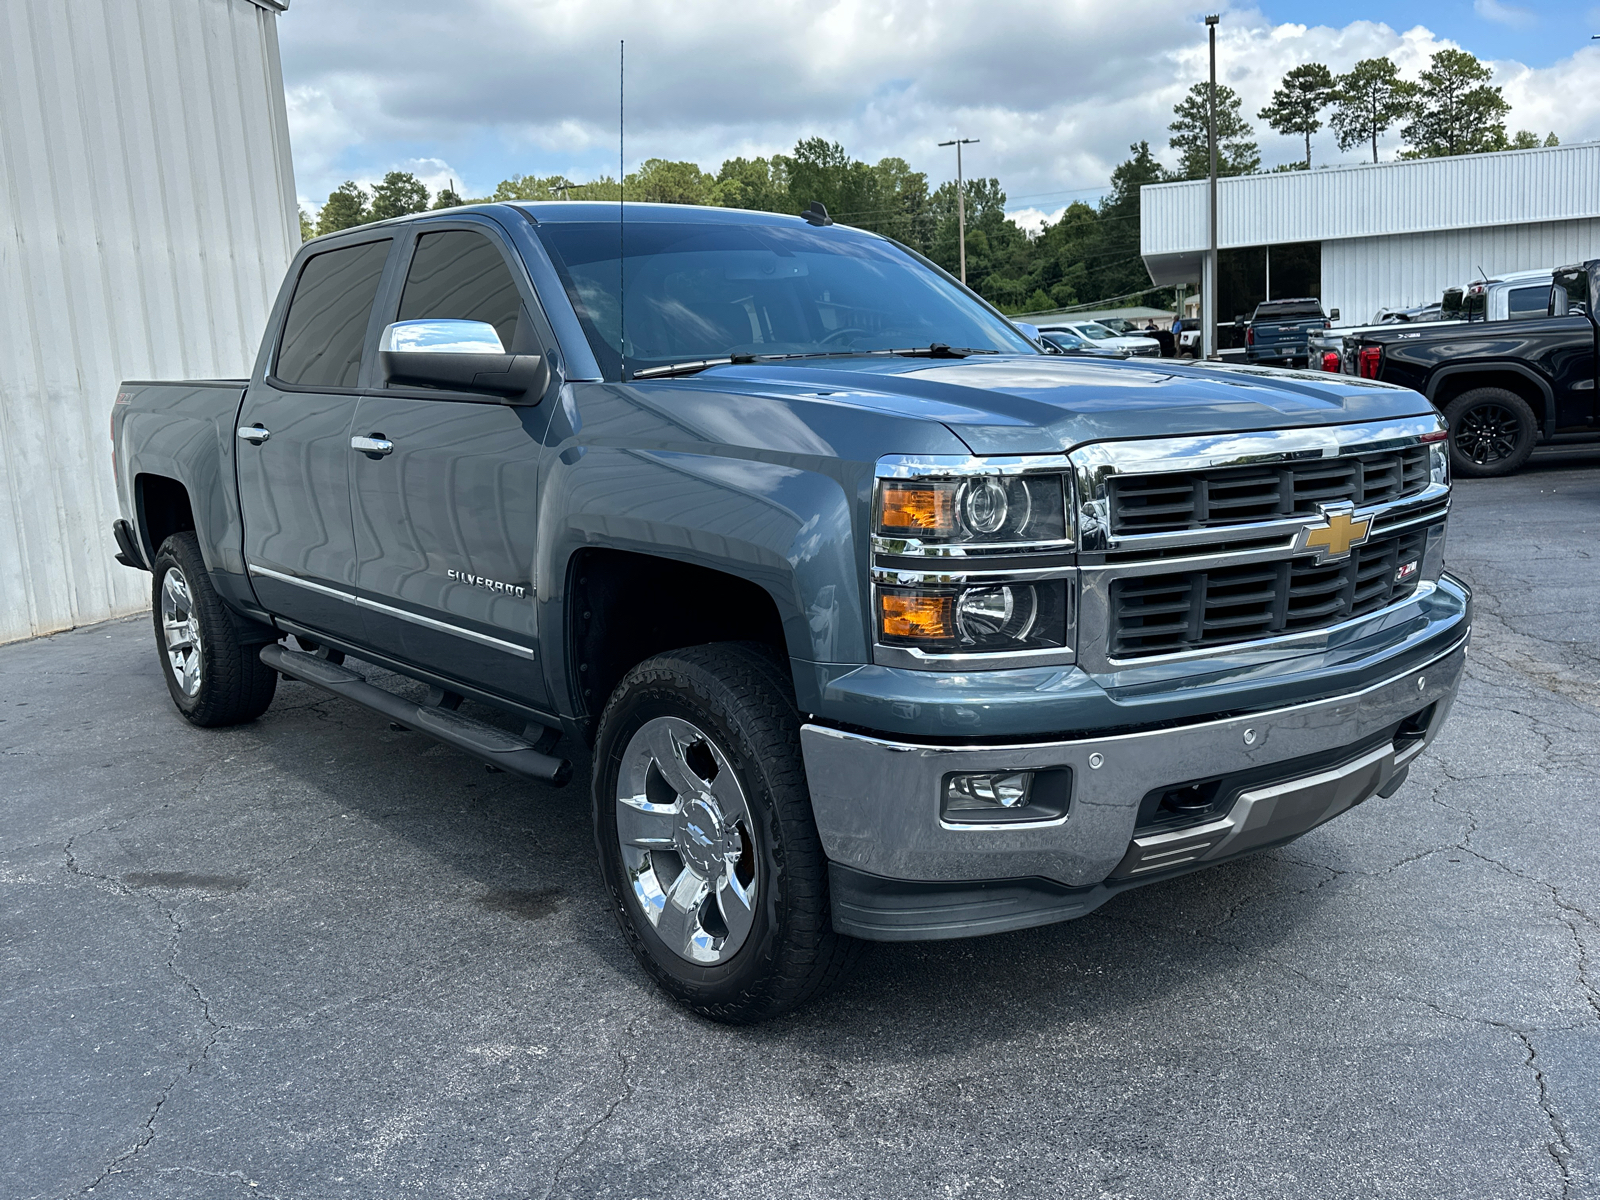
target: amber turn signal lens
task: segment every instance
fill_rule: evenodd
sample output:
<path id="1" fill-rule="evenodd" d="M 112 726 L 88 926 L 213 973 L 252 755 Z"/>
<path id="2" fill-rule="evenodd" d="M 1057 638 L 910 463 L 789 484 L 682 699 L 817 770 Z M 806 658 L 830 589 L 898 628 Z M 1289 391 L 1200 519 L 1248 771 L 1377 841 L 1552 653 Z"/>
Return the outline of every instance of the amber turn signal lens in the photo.
<path id="1" fill-rule="evenodd" d="M 956 487 L 949 483 L 905 483 L 893 480 L 882 483 L 879 528 L 886 533 L 949 535 L 957 531 Z"/>
<path id="2" fill-rule="evenodd" d="M 904 592 L 883 592 L 879 597 L 881 634 L 886 637 L 932 641 L 946 641 L 954 637 L 954 598 L 949 595 L 932 595 Z"/>

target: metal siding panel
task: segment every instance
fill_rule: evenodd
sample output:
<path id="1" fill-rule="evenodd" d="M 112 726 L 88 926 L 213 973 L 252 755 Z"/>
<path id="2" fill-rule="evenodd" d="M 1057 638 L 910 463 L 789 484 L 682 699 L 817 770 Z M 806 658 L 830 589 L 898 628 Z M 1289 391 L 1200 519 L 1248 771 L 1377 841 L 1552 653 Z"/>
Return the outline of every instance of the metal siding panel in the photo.
<path id="1" fill-rule="evenodd" d="M 1219 181 L 1219 245 L 1226 247 L 1363 237 L 1585 219 L 1600 216 L 1600 142 L 1570 146 L 1227 178 Z M 1207 244 L 1205 181 L 1150 186 L 1141 190 L 1142 205 L 1151 215 L 1142 225 L 1144 256 L 1203 250 Z"/>
<path id="2" fill-rule="evenodd" d="M 108 529 L 117 512 L 105 429 L 119 379 L 247 374 L 280 278 L 299 241 L 274 15 L 248 0 L 84 0 L 69 6 L 46 0 L 14 0 L 0 7 L 0 434 L 0 642 L 142 609 L 148 602 L 148 576 L 114 565 Z"/>
<path id="3" fill-rule="evenodd" d="M 1367 323 L 1379 308 L 1419 305 L 1437 300 L 1445 288 L 1475 279 L 1480 269 L 1489 276 L 1515 271 L 1540 269 L 1600 257 L 1600 218 L 1529 225 L 1500 225 L 1480 229 L 1439 231 L 1391 237 L 1348 239 L 1322 242 L 1323 302 L 1328 308 L 1340 307 L 1342 324 Z"/>

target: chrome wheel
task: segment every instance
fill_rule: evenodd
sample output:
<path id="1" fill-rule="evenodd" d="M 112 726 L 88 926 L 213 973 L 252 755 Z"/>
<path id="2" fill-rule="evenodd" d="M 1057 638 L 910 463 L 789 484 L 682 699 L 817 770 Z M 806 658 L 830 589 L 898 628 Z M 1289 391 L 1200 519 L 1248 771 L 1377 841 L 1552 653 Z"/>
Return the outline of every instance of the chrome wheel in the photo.
<path id="1" fill-rule="evenodd" d="M 181 570 L 174 566 L 168 569 L 163 580 L 161 596 L 161 617 L 167 660 L 174 678 L 183 694 L 191 698 L 197 694 L 202 682 L 202 643 L 189 586 Z"/>
<path id="2" fill-rule="evenodd" d="M 754 921 L 757 892 L 757 863 L 750 812 L 742 788 L 721 748 L 694 724 L 676 717 L 657 717 L 646 722 L 631 736 L 621 758 L 616 795 L 617 831 L 626 878 L 640 912 L 665 944 L 679 956 L 702 967 L 726 962 L 746 942 Z"/>
<path id="3" fill-rule="evenodd" d="M 1520 423 L 1516 414 L 1502 404 L 1487 402 L 1469 409 L 1459 417 L 1455 435 L 1456 447 L 1461 454 L 1473 463 L 1484 465 L 1508 458 L 1515 452 L 1520 434 Z"/>

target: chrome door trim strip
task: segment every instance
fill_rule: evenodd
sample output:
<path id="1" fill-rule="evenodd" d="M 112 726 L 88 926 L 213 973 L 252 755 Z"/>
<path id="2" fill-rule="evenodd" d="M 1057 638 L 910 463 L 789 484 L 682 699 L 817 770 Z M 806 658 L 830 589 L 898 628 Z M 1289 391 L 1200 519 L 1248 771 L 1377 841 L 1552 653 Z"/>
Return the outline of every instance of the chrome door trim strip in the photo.
<path id="1" fill-rule="evenodd" d="M 359 607 L 389 615 L 408 622 L 463 638 L 531 660 L 538 659 L 534 649 L 368 599 L 349 592 L 329 587 L 249 562 L 247 566 L 250 574 L 263 576 L 345 600 Z"/>
<path id="2" fill-rule="evenodd" d="M 258 575 L 294 585 L 323 594 L 351 602 L 354 602 L 356 598 L 352 593 L 320 584 L 252 563 L 246 563 L 249 575 Z"/>

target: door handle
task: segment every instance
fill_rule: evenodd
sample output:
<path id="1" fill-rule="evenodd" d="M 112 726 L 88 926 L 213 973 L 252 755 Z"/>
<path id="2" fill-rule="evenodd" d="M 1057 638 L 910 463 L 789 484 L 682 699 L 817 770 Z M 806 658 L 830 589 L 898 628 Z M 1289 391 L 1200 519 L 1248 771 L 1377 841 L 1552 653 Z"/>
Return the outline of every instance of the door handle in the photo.
<path id="1" fill-rule="evenodd" d="M 350 441 L 351 448 L 375 457 L 380 457 L 390 454 L 394 448 L 393 443 L 379 435 L 368 436 L 353 436 Z"/>
<path id="2" fill-rule="evenodd" d="M 240 439 L 248 441 L 258 446 L 270 438 L 270 431 L 259 425 L 253 426 L 242 426 L 238 428 L 237 435 Z"/>

